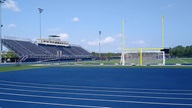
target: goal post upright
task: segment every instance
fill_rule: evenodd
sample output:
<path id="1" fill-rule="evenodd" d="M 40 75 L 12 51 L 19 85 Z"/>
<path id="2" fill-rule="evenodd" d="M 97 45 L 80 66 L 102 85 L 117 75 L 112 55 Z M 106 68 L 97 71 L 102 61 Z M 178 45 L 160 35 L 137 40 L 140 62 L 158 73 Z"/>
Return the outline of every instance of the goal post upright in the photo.
<path id="1" fill-rule="evenodd" d="M 162 48 L 164 48 L 164 16 L 162 16 Z"/>
<path id="2" fill-rule="evenodd" d="M 126 20 L 122 19 L 122 52 L 124 49 L 124 25 L 125 21 Z"/>

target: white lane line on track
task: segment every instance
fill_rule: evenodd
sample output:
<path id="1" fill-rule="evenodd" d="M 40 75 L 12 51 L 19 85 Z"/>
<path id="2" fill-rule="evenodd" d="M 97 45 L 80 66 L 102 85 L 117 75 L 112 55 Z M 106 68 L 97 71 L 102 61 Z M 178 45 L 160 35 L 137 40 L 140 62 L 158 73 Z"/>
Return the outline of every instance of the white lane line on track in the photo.
<path id="1" fill-rule="evenodd" d="M 0 99 L 0 101 L 10 102 L 21 103 L 34 104 L 45 105 L 60 106 L 68 106 L 72 107 L 85 108 L 110 108 L 112 107 L 108 107 L 96 106 L 92 106 L 82 105 L 68 104 L 54 103 L 42 102 L 28 101 L 19 100 L 5 99 Z"/>
<path id="2" fill-rule="evenodd" d="M 10 81 L 0 80 L 0 82 L 3 82 L 16 84 L 20 84 L 35 85 L 46 86 L 61 87 L 73 87 L 84 88 L 88 88 L 92 89 L 90 88 L 97 89 L 110 89 L 111 90 L 112 89 L 117 90 L 115 89 L 120 90 L 144 90 L 159 91 L 189 91 L 190 92 L 191 91 L 192 93 L 192 90 L 181 90 L 177 89 L 179 90 L 175 89 L 176 90 L 170 89 L 156 89 L 142 88 L 120 88 L 116 87 L 118 88 L 114 87 L 100 87 L 86 86 L 77 86 L 65 85 L 61 85 L 53 84 L 55 85 L 51 84 L 42 84 L 34 83 L 20 82 Z"/>
<path id="3" fill-rule="evenodd" d="M 64 97 L 60 97 L 46 96 L 34 95 L 20 94 L 4 93 L 6 95 L 19 96 L 32 97 L 41 98 L 45 98 L 54 99 L 52 98 L 57 99 L 61 99 L 74 100 L 89 101 L 103 102 L 107 102 L 122 103 L 129 103 L 144 104 L 154 104 L 163 105 L 178 106 L 192 106 L 192 104 L 178 103 L 172 103 L 156 102 L 150 102 L 138 101 L 134 101 L 118 100 L 113 100 L 97 99 L 82 98 L 78 98 Z M 93 107 L 88 107 L 91 108 L 104 108 L 106 107 L 91 106 Z"/>
<path id="4" fill-rule="evenodd" d="M 5 88 L 1 88 L 3 87 L 0 88 L 1 90 L 5 90 L 20 91 L 29 92 L 38 93 L 42 93 L 57 94 L 65 94 L 70 95 L 68 94 L 73 95 L 77 95 L 92 96 L 100 96 L 111 97 L 115 97 L 130 98 L 140 98 L 155 99 L 168 99 L 172 100 L 170 99 L 175 100 L 192 100 L 192 98 L 185 98 L 171 97 L 167 97 L 151 96 L 143 96 L 135 95 L 137 96 L 131 95 L 118 95 L 114 94 L 116 95 L 110 94 L 103 94 L 87 93 L 83 93 L 67 92 L 56 92 L 50 91 L 34 90 L 29 90 L 19 89 Z"/>
<path id="5" fill-rule="evenodd" d="M 192 93 L 172 93 L 158 92 L 144 92 L 130 91 L 116 91 L 112 90 L 114 91 L 110 90 L 94 90 L 90 89 L 92 90 L 88 89 L 76 89 L 64 88 L 60 88 L 46 87 L 31 86 L 18 85 L 8 84 L 0 84 L 1 85 L 15 87 L 31 88 L 40 89 L 55 90 L 64 90 L 79 91 L 94 92 L 100 92 L 115 93 L 128 93 L 143 94 L 161 94 L 176 95 L 192 95 Z"/>

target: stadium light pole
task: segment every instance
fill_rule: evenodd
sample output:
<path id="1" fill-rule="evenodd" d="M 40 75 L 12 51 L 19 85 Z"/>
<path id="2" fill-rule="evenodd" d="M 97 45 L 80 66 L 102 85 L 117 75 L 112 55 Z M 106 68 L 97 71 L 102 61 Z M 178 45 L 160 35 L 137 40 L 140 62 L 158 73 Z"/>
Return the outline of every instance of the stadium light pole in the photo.
<path id="1" fill-rule="evenodd" d="M 43 11 L 43 9 L 42 8 L 38 8 L 39 12 L 39 25 L 40 29 L 39 27 L 40 32 L 39 30 L 40 34 L 39 33 L 40 37 L 41 39 L 41 14 Z"/>
<path id="2" fill-rule="evenodd" d="M 3 26 L 1 22 L 2 17 L 1 10 L 2 5 L 1 7 L 2 3 L 4 3 L 5 0 L 0 0 L 0 65 L 2 62 L 2 28 Z"/>
<path id="3" fill-rule="evenodd" d="M 101 51 L 100 47 L 100 43 L 101 45 L 100 40 L 101 31 L 99 31 L 99 60 L 101 58 L 101 54 L 100 49 Z"/>

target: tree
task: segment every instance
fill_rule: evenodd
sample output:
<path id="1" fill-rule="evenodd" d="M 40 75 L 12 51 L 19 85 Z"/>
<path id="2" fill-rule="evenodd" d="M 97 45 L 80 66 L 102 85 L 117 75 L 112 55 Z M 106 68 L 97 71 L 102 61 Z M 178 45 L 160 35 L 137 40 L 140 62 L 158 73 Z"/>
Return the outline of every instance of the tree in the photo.
<path id="1" fill-rule="evenodd" d="M 12 61 L 15 61 L 16 57 L 17 58 L 19 57 L 11 51 L 10 50 L 8 51 L 7 52 L 2 54 L 2 57 L 4 61 L 8 61 L 6 60 L 8 59 Z"/>
<path id="2" fill-rule="evenodd" d="M 92 52 L 92 55 L 96 57 L 100 56 L 99 55 L 98 53 L 94 52 Z"/>
<path id="3" fill-rule="evenodd" d="M 190 46 L 188 46 L 184 47 L 180 45 L 178 46 L 177 46 L 171 49 L 171 53 L 170 53 L 172 57 L 192 57 L 192 45 Z"/>

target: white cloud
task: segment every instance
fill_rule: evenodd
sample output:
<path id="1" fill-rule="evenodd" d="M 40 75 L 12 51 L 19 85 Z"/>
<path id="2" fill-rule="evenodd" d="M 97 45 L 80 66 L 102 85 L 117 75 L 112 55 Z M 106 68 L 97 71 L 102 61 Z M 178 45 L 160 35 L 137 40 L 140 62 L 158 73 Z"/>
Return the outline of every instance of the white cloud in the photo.
<path id="1" fill-rule="evenodd" d="M 72 20 L 72 22 L 79 22 L 81 20 L 77 17 L 74 17 Z"/>
<path id="2" fill-rule="evenodd" d="M 101 44 L 107 44 L 112 43 L 115 39 L 112 37 L 107 37 L 101 40 L 100 41 Z M 99 41 L 97 40 L 92 41 L 88 42 L 88 45 L 93 45 L 94 46 L 99 45 Z"/>
<path id="3" fill-rule="evenodd" d="M 12 29 L 10 28 L 15 28 L 16 26 L 16 25 L 12 23 L 8 25 L 7 24 L 7 28 Z"/>
<path id="4" fill-rule="evenodd" d="M 106 44 L 111 43 L 115 40 L 114 39 L 113 37 L 106 37 L 105 39 L 101 40 L 101 44 Z"/>
<path id="5" fill-rule="evenodd" d="M 62 33 L 57 36 L 60 36 L 60 39 L 63 41 L 68 39 L 69 37 L 70 36 L 66 33 Z"/>
<path id="6" fill-rule="evenodd" d="M 99 42 L 97 41 L 92 41 L 88 42 L 88 45 L 92 45 L 95 46 L 99 44 Z"/>
<path id="7" fill-rule="evenodd" d="M 2 7 L 6 9 L 9 9 L 13 11 L 18 11 L 16 12 L 20 11 L 20 9 L 17 5 L 17 4 L 18 3 L 13 0 L 9 0 L 5 2 Z"/>

